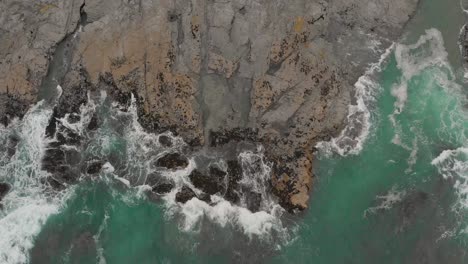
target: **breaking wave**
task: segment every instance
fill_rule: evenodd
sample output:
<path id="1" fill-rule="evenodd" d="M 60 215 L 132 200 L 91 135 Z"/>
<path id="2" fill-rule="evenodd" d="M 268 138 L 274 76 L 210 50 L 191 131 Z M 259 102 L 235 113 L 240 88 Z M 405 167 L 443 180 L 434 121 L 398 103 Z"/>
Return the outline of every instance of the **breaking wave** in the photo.
<path id="1" fill-rule="evenodd" d="M 378 81 L 378 73 L 382 72 L 382 67 L 393 50 L 395 46 L 393 43 L 381 56 L 378 62 L 370 65 L 363 76 L 362 75 L 354 85 L 354 95 L 355 103 L 350 104 L 348 107 L 347 126 L 342 131 L 338 137 L 334 138 L 327 142 L 323 141 L 318 143 L 316 147 L 328 155 L 334 152 L 342 156 L 353 155 L 359 154 L 362 150 L 365 142 L 369 135 L 371 128 L 371 124 L 372 112 L 370 108 L 376 101 L 376 97 L 379 91 L 381 90 Z"/>
<path id="2" fill-rule="evenodd" d="M 15 120 L 7 127 L 0 127 L 0 147 L 3 154 L 0 158 L 0 181 L 8 184 L 11 189 L 1 202 L 0 221 L 0 263 L 27 263 L 29 259 L 28 251 L 33 247 L 34 239 L 49 216 L 58 212 L 65 193 L 57 194 L 51 194 L 44 182 L 49 173 L 41 170 L 41 162 L 47 143 L 45 135 L 45 130 L 53 110 L 45 106 L 43 102 L 39 102 L 29 110 L 21 121 Z"/>

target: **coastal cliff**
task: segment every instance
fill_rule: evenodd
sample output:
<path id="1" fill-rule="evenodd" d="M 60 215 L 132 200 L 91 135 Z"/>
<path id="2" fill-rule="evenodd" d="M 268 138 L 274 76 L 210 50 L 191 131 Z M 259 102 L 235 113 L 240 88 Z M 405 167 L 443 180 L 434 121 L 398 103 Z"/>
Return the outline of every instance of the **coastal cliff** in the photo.
<path id="1" fill-rule="evenodd" d="M 165 0 L 153 1 L 140 0 L 106 1 L 87 0 L 45 1 L 0 1 L 0 121 L 6 126 L 16 117 L 21 118 L 32 104 L 42 99 L 47 99 L 58 84 L 64 89 L 53 118 L 79 113 L 79 105 L 87 103 L 87 94 L 104 90 L 125 107 L 129 105 L 132 94 L 136 97 L 139 121 L 147 131 L 158 133 L 170 131 L 188 143 L 190 150 L 230 148 L 240 142 L 263 145 L 266 158 L 274 164 L 270 180 L 273 193 L 278 197 L 282 206 L 290 211 L 306 209 L 314 179 L 312 173 L 313 149 L 316 143 L 338 135 L 344 127 L 349 104 L 353 104 L 353 85 L 371 63 L 376 62 L 381 55 L 397 38 L 417 7 L 418 0 L 363 0 L 263 1 L 259 0 L 213 1 L 206 0 L 176 1 Z M 234 162 L 228 168 L 229 182 L 235 184 L 239 165 Z M 191 178 L 203 185 L 212 185 L 213 177 L 195 176 Z M 53 173 L 58 173 L 53 162 L 45 168 Z M 228 197 L 235 204 L 238 198 Z"/>

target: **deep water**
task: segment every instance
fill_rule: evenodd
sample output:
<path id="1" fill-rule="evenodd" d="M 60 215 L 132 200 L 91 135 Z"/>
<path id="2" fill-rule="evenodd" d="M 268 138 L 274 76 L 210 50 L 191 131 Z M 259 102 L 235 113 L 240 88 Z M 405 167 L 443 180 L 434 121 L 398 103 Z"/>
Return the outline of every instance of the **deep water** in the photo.
<path id="1" fill-rule="evenodd" d="M 370 127 L 361 151 L 356 154 L 339 155 L 330 145 L 322 144 L 316 154 L 314 169 L 316 175 L 309 209 L 298 216 L 292 216 L 279 210 L 272 199 L 261 206 L 264 211 L 255 214 L 220 200 L 219 206 L 211 207 L 195 199 L 181 207 L 174 203 L 174 192 L 162 197 L 147 197 L 147 174 L 151 172 L 150 157 L 168 150 L 155 143 L 158 135 L 145 134 L 135 122 L 136 116 L 131 111 L 122 112 L 103 94 L 91 99 L 94 103 L 83 108 L 82 120 L 89 118 L 89 111 L 98 111 L 103 118 L 103 125 L 93 134 L 84 134 L 88 139 L 82 151 L 84 156 L 103 157 L 110 162 L 99 175 L 84 178 L 79 184 L 59 194 L 51 194 L 40 184 L 47 175 L 41 170 L 40 161 L 46 142 L 44 130 L 53 111 L 43 104 L 36 105 L 22 121 L 16 121 L 11 128 L 0 128 L 0 143 L 5 147 L 13 134 L 19 141 L 14 157 L 0 156 L 0 180 L 9 182 L 14 188 L 5 198 L 0 217 L 0 263 L 7 263 L 312 263 L 468 263 L 468 90 L 460 57 L 458 35 L 464 22 L 463 13 L 458 0 L 423 0 L 417 14 L 408 26 L 402 40 L 394 45 L 379 67 L 366 82 L 366 110 L 369 114 Z M 245 184 L 258 184 L 261 191 L 269 168 L 259 148 L 242 154 L 247 163 L 259 171 L 248 177 L 256 180 Z M 170 174 L 181 184 L 185 183 L 187 171 Z"/>

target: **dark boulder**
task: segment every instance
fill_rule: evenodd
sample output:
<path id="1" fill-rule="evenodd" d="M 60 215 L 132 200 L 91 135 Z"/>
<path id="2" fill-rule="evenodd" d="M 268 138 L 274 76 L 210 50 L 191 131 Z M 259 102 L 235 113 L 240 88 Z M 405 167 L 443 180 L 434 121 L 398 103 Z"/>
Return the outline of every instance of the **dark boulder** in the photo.
<path id="1" fill-rule="evenodd" d="M 176 195 L 176 199 L 175 197 L 176 202 L 185 203 L 195 197 L 196 197 L 196 195 L 194 191 L 190 188 L 186 186 L 184 186 Z"/>
<path id="2" fill-rule="evenodd" d="M 152 187 L 152 191 L 155 193 L 160 195 L 169 193 L 174 187 L 174 184 L 170 182 L 166 181 L 161 181 Z"/>
<path id="3" fill-rule="evenodd" d="M 189 163 L 187 158 L 178 153 L 171 153 L 159 158 L 156 162 L 156 166 L 159 167 L 163 167 L 169 169 L 176 169 L 183 168 L 187 167 Z"/>
<path id="4" fill-rule="evenodd" d="M 11 186 L 9 184 L 5 183 L 0 183 L 0 201 L 4 198 L 11 189 Z"/>
<path id="5" fill-rule="evenodd" d="M 246 193 L 246 205 L 248 209 L 252 212 L 258 212 L 260 209 L 262 199 L 262 195 L 260 193 L 252 191 L 250 191 Z"/>
<path id="6" fill-rule="evenodd" d="M 160 135 L 158 139 L 159 143 L 163 146 L 166 147 L 170 147 L 174 144 L 173 143 L 170 137 L 166 135 Z"/>
<path id="7" fill-rule="evenodd" d="M 96 113 L 94 113 L 89 123 L 88 124 L 87 129 L 91 131 L 94 131 L 95 130 L 99 127 L 98 118 Z"/>
<path id="8" fill-rule="evenodd" d="M 193 170 L 189 177 L 194 186 L 202 191 L 211 195 L 223 192 L 225 188 L 224 185 L 224 178 L 227 174 L 223 171 L 211 166 L 209 175 L 204 174 L 197 170 Z"/>
<path id="9" fill-rule="evenodd" d="M 239 182 L 242 178 L 242 168 L 238 162 L 234 160 L 231 160 L 227 162 L 228 168 L 228 184 L 225 196 L 224 198 L 229 201 L 233 203 L 238 203 L 240 199 L 239 184 Z"/>
<path id="10" fill-rule="evenodd" d="M 92 161 L 88 163 L 86 171 L 87 174 L 98 174 L 101 170 L 104 164 L 104 162 L 102 161 Z"/>
<path id="11" fill-rule="evenodd" d="M 198 199 L 205 202 L 209 204 L 211 204 L 211 195 L 210 195 L 206 193 L 202 193 L 196 197 L 198 198 Z"/>

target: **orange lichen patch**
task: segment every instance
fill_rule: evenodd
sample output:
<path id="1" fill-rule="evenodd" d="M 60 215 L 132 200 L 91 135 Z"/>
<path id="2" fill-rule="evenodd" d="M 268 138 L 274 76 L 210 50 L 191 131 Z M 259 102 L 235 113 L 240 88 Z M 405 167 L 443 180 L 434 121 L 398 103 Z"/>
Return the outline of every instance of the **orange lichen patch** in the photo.
<path id="1" fill-rule="evenodd" d="M 58 6 L 54 4 L 40 4 L 39 7 L 39 12 L 42 14 L 46 13 L 48 11 L 53 8 L 58 8 Z"/>
<path id="2" fill-rule="evenodd" d="M 303 32 L 302 31 L 304 27 L 304 23 L 305 21 L 303 17 L 300 16 L 295 19 L 294 27 L 294 31 L 297 33 Z"/>

